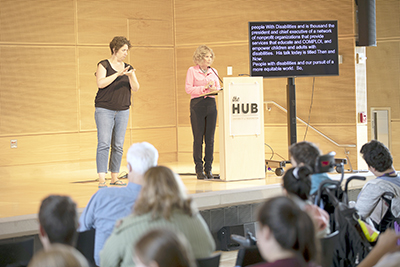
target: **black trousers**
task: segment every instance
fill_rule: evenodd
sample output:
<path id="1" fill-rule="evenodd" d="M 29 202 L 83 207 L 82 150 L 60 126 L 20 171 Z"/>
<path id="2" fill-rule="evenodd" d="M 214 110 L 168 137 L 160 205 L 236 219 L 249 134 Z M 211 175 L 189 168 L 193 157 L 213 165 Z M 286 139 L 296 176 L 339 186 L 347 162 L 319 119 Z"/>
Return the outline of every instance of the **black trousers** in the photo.
<path id="1" fill-rule="evenodd" d="M 190 115 L 193 137 L 193 157 L 196 168 L 196 172 L 199 172 L 203 170 L 202 150 L 203 144 L 203 139 L 205 142 L 204 169 L 206 171 L 211 171 L 212 167 L 214 147 L 214 138 L 216 125 L 217 115 L 217 111 L 215 98 L 203 97 L 191 99 L 190 106 Z"/>

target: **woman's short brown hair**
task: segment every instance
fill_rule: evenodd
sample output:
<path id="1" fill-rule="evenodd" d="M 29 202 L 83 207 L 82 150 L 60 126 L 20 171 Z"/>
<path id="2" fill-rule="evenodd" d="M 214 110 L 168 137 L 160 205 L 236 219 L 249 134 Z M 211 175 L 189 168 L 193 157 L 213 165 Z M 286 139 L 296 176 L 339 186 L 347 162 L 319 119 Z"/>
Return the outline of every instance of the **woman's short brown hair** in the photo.
<path id="1" fill-rule="evenodd" d="M 205 45 L 200 45 L 195 51 L 193 55 L 193 61 L 195 64 L 199 64 L 205 57 L 208 54 L 206 53 L 210 53 L 213 60 L 215 59 L 215 57 L 214 53 L 212 49 Z"/>
<path id="2" fill-rule="evenodd" d="M 129 40 L 123 36 L 117 36 L 115 37 L 114 37 L 112 41 L 111 41 L 109 45 L 111 52 L 111 54 L 115 54 L 113 53 L 119 51 L 119 49 L 125 45 L 129 46 L 128 47 L 129 50 L 132 46 Z"/>
<path id="3" fill-rule="evenodd" d="M 192 206 L 192 199 L 186 195 L 185 188 L 183 183 L 179 176 L 170 169 L 164 166 L 157 166 L 149 169 L 144 176 L 144 185 L 136 202 L 134 208 L 134 215 L 140 215 L 152 213 L 153 219 L 163 217 L 166 219 L 170 218 L 174 210 L 180 210 L 192 217 L 193 213 Z"/>

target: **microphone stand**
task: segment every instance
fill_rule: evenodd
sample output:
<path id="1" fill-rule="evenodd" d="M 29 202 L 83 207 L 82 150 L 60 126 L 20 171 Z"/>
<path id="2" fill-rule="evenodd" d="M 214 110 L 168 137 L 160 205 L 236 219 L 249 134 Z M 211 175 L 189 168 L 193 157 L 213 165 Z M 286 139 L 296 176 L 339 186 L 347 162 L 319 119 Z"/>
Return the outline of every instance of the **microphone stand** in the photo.
<path id="1" fill-rule="evenodd" d="M 212 67 L 208 66 L 208 68 L 212 70 L 215 75 L 217 76 L 223 86 L 223 81 L 222 80 Z M 222 86 L 220 90 L 224 89 L 223 88 Z"/>

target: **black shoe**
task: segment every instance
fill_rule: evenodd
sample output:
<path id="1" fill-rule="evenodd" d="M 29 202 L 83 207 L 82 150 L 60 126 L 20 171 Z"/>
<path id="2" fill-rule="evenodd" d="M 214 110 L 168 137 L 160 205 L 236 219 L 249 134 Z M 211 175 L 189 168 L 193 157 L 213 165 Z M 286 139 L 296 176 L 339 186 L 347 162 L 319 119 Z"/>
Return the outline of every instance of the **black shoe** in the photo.
<path id="1" fill-rule="evenodd" d="M 202 171 L 198 172 L 196 172 L 197 178 L 197 179 L 201 180 L 206 179 L 206 176 L 204 172 Z"/>
<path id="2" fill-rule="evenodd" d="M 205 174 L 206 178 L 209 179 L 214 179 L 214 177 L 211 171 L 206 171 Z"/>

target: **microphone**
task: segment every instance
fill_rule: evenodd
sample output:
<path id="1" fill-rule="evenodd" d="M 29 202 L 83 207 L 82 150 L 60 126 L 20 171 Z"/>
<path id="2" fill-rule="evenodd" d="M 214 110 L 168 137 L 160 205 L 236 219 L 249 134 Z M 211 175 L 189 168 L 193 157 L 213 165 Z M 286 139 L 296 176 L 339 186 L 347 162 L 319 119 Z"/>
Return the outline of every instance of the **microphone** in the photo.
<path id="1" fill-rule="evenodd" d="M 208 66 L 209 70 L 210 68 L 218 78 L 222 84 L 223 86 L 223 81 L 222 80 L 214 70 L 212 67 Z M 222 91 L 222 88 L 221 89 Z"/>

